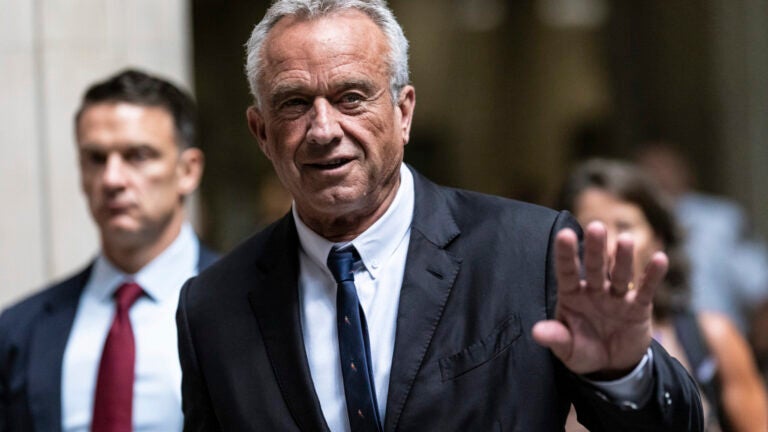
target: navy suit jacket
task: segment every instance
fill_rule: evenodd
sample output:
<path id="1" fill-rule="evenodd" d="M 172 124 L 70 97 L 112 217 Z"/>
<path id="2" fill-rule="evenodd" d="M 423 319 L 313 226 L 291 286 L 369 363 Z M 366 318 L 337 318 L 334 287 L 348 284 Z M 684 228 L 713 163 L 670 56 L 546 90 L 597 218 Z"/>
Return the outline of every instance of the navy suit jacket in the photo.
<path id="1" fill-rule="evenodd" d="M 93 263 L 71 278 L 51 286 L 11 307 L 0 315 L 0 432 L 54 432 L 61 431 L 62 424 L 61 399 L 62 361 L 69 335 L 76 313 L 82 291 L 89 278 Z M 203 270 L 219 257 L 201 244 L 197 268 Z"/>
<path id="2" fill-rule="evenodd" d="M 701 408 L 696 386 L 679 363 L 668 356 L 658 344 L 653 344 L 655 385 L 652 400 L 639 411 L 629 411 L 601 398 L 601 394 L 567 371 L 551 352 L 532 341 L 531 328 L 537 321 L 553 316 L 556 288 L 552 254 L 555 233 L 566 226 L 580 231 L 571 215 L 507 199 L 440 187 L 415 173 L 415 209 L 397 319 L 396 336 L 384 425 L 385 431 L 562 431 L 570 402 L 575 402 L 582 422 L 595 431 L 695 431 L 701 429 Z M 298 238 L 291 213 L 245 242 L 182 288 L 177 318 L 179 348 L 183 373 L 182 392 L 186 431 L 323 431 L 327 428 L 311 378 L 301 330 L 298 288 Z"/>

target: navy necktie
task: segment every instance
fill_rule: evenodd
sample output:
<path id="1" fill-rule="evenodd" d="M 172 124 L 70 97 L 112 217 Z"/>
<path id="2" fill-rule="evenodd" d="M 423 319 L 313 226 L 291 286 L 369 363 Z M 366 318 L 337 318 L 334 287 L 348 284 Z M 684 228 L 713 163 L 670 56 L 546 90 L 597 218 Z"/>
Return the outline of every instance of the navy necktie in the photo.
<path id="1" fill-rule="evenodd" d="M 334 247 L 328 256 L 327 265 L 337 283 L 337 322 L 340 357 L 348 416 L 352 432 L 381 432 L 381 426 L 375 392 L 367 327 L 364 312 L 359 302 L 354 282 L 353 265 L 360 259 L 353 246 L 340 251 Z"/>

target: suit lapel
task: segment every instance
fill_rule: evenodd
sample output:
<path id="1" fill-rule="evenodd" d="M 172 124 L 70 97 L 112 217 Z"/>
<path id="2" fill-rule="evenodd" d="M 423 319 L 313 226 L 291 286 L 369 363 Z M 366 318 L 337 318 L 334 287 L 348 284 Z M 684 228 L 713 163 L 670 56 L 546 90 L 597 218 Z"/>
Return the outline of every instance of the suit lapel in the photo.
<path id="1" fill-rule="evenodd" d="M 264 275 L 262 288 L 249 293 L 250 304 L 256 315 L 273 370 L 286 403 L 294 419 L 302 431 L 328 430 L 317 398 L 308 365 L 301 328 L 298 293 L 298 238 L 292 216 L 288 214 L 274 231 L 267 246 L 264 249 L 267 253 L 259 263 Z"/>
<path id="2" fill-rule="evenodd" d="M 396 429 L 416 377 L 442 315 L 447 300 L 459 270 L 461 261 L 447 252 L 444 248 L 460 234 L 438 187 L 425 179 L 412 170 L 414 175 L 415 197 L 415 208 L 404 278 L 401 291 L 397 322 L 395 345 L 390 380 L 385 421 L 385 430 L 391 431 Z"/>
<path id="3" fill-rule="evenodd" d="M 211 265 L 221 257 L 216 253 L 206 247 L 198 240 L 199 250 L 198 256 L 197 267 L 198 272 L 201 272 Z"/>
<path id="4" fill-rule="evenodd" d="M 62 390 L 61 386 L 62 380 L 63 357 L 82 292 L 90 276 L 92 264 L 83 271 L 64 283 L 45 303 L 40 317 L 31 334 L 28 375 L 27 379 L 28 385 L 29 407 L 36 431 L 61 431 L 62 419 Z M 208 266 L 219 256 L 201 245 L 198 265 L 201 270 Z"/>
<path id="5" fill-rule="evenodd" d="M 445 247 L 459 235 L 459 231 L 437 186 L 414 172 L 416 203 L 407 260 L 398 313 L 396 336 L 385 420 L 385 430 L 395 430 L 421 364 L 429 346 L 460 267 L 461 260 L 446 251 Z M 298 291 L 298 238 L 292 217 L 289 213 L 280 223 L 273 232 L 258 265 L 263 274 L 263 289 L 250 291 L 249 300 L 258 320 L 272 367 L 289 410 L 301 430 L 328 430 L 317 398 L 309 369 L 301 330 Z"/>
<path id="6" fill-rule="evenodd" d="M 64 353 L 81 294 L 90 274 L 91 266 L 67 282 L 43 305 L 43 312 L 31 335 L 29 365 L 27 376 L 29 404 L 36 431 L 60 431 L 62 422 L 61 401 L 61 389 L 63 358 Z"/>

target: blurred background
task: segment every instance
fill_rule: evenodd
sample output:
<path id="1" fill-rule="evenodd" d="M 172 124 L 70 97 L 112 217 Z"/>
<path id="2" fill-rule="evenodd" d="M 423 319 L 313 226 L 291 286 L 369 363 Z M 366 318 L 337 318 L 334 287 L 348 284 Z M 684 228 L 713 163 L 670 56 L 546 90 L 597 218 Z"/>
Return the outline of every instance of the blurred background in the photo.
<path id="1" fill-rule="evenodd" d="M 577 160 L 594 155 L 631 158 L 649 142 L 663 139 L 690 161 L 697 189 L 730 198 L 744 209 L 752 236 L 768 231 L 768 115 L 768 0 L 395 0 L 389 1 L 411 42 L 411 73 L 417 92 L 417 110 L 405 160 L 439 183 L 548 204 L 570 166 Z M 265 0 L 0 0 L 0 238 L 0 308 L 55 279 L 81 269 L 98 249 L 97 238 L 79 188 L 72 119 L 85 86 L 129 65 L 168 77 L 194 94 L 199 106 L 199 143 L 208 158 L 201 191 L 191 205 L 197 230 L 207 244 L 223 252 L 288 210 L 290 202 L 247 129 L 244 112 L 251 101 L 243 73 L 243 44 L 269 4 Z"/>

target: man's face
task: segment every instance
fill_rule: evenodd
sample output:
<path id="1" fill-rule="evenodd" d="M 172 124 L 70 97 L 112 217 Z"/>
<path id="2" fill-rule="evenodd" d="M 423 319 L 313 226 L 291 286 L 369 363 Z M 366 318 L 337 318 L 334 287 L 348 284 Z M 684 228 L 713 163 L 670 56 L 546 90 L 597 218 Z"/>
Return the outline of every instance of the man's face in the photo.
<path id="1" fill-rule="evenodd" d="M 389 51 L 384 34 L 368 17 L 357 11 L 346 11 L 323 18 L 312 20 L 282 19 L 270 32 L 263 49 L 264 72 L 260 78 L 262 107 L 248 110 L 249 124 L 264 153 L 271 161 L 280 179 L 293 196 L 302 219 L 310 225 L 352 220 L 384 212 L 391 201 L 399 184 L 399 168 L 408 139 L 416 91 L 410 86 L 405 87 L 394 104 L 390 95 L 389 70 L 386 61 Z"/>
<path id="2" fill-rule="evenodd" d="M 187 149 L 181 155 L 175 140 L 175 131 L 172 117 L 165 109 L 124 103 L 99 103 L 85 109 L 76 125 L 82 187 L 88 201 L 92 216 L 97 224 L 105 247 L 138 247 L 151 243 L 173 224 L 183 220 L 183 196 L 193 191 L 198 184 L 201 170 L 201 155 L 197 149 Z"/>

